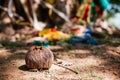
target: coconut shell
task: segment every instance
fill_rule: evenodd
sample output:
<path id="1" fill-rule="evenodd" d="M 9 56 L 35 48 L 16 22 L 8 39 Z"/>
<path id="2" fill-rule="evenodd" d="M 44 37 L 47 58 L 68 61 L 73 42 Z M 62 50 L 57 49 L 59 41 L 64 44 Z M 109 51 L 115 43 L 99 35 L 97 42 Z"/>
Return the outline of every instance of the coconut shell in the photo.
<path id="1" fill-rule="evenodd" d="M 53 54 L 51 50 L 42 46 L 34 46 L 30 48 L 30 49 L 27 53 L 25 58 L 26 66 L 31 69 L 41 69 L 41 68 L 45 69 L 49 69 L 51 66 L 53 62 L 54 58 Z"/>

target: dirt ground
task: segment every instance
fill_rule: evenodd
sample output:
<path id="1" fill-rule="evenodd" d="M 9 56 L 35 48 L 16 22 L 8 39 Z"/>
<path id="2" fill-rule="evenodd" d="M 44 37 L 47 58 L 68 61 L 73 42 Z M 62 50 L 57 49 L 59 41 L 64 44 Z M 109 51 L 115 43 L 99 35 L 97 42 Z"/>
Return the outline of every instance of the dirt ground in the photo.
<path id="1" fill-rule="evenodd" d="M 57 65 L 53 64 L 49 70 L 44 70 L 40 72 L 39 71 L 35 72 L 29 71 L 25 69 L 25 60 L 24 60 L 26 53 L 28 50 L 30 46 L 17 47 L 11 48 L 1 47 L 0 50 L 0 80 L 120 80 L 120 47 L 119 45 L 115 46 L 108 45 L 106 44 L 97 46 L 89 45 L 77 44 L 77 45 L 59 46 L 52 46 L 48 47 L 55 53 L 56 53 L 56 56 L 61 59 L 69 62 L 73 64 L 69 66 L 65 66 L 66 68 L 64 68 Z M 70 69 L 71 69 L 77 72 L 79 73 L 77 74 L 69 70 Z"/>

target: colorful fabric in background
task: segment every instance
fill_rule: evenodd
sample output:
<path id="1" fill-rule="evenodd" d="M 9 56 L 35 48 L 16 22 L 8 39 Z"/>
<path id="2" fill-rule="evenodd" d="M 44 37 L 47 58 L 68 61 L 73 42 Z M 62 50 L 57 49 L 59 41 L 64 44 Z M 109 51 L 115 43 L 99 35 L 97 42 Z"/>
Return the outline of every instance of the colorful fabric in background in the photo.
<path id="1" fill-rule="evenodd" d="M 96 6 L 100 6 L 103 11 L 107 9 L 109 4 L 108 0 L 93 0 L 93 1 L 95 5 Z"/>
<path id="2" fill-rule="evenodd" d="M 97 11 L 102 13 L 103 12 L 107 9 L 109 4 L 108 0 L 94 0 L 94 1 Z"/>
<path id="3" fill-rule="evenodd" d="M 89 19 L 88 19 L 90 15 L 90 13 L 91 5 L 89 4 L 88 3 L 85 9 L 85 13 L 83 17 L 83 21 L 84 20 L 88 22 L 89 22 Z"/>
<path id="4" fill-rule="evenodd" d="M 99 42 L 98 42 L 93 38 L 91 34 L 92 33 L 92 29 L 88 26 L 87 28 L 85 25 L 75 25 L 73 29 L 71 29 L 71 33 L 73 34 L 71 37 L 70 41 L 69 42 L 74 45 L 80 43 L 86 44 L 99 45 Z"/>
<path id="5" fill-rule="evenodd" d="M 108 0 L 96 0 L 99 1 L 101 7 L 103 11 L 107 9 L 109 4 Z"/>
<path id="6" fill-rule="evenodd" d="M 77 11 L 76 16 L 80 18 L 78 19 L 80 19 L 88 23 L 90 22 L 90 18 L 91 14 L 90 16 L 91 8 L 91 6 L 92 0 L 83 0 L 79 3 L 79 7 Z"/>
<path id="7" fill-rule="evenodd" d="M 90 28 L 88 28 L 84 35 L 80 37 L 78 36 L 72 36 L 70 42 L 70 43 L 74 45 L 80 43 L 86 44 L 99 45 L 99 41 L 98 43 L 91 35 L 92 31 Z"/>
<path id="8" fill-rule="evenodd" d="M 94 21 L 96 20 L 96 18 L 104 16 L 104 11 L 107 10 L 107 9 L 109 5 L 109 1 L 107 0 L 93 0 L 92 4 L 91 5 L 91 20 Z"/>
<path id="9" fill-rule="evenodd" d="M 85 13 L 85 9 L 87 5 L 88 4 L 81 4 L 77 11 L 76 16 L 82 19 Z"/>
<path id="10" fill-rule="evenodd" d="M 84 3 L 86 4 L 81 4 L 78 10 L 77 11 L 76 16 L 85 21 L 89 21 L 89 19 L 88 19 L 90 15 L 90 12 L 91 6 L 92 5 L 88 4 Z"/>
<path id="11" fill-rule="evenodd" d="M 39 37 L 45 37 L 50 41 L 54 40 L 57 41 L 62 39 L 63 40 L 69 39 L 70 37 L 70 35 L 68 34 L 62 33 L 64 32 L 59 31 L 54 28 L 47 28 L 49 29 L 45 29 L 39 32 Z"/>

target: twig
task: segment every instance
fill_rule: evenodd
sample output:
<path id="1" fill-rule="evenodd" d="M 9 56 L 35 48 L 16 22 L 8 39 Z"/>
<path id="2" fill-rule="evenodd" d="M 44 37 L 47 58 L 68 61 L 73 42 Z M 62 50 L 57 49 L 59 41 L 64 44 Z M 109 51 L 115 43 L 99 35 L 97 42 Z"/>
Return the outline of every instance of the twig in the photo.
<path id="1" fill-rule="evenodd" d="M 73 25 L 72 21 L 62 12 L 53 7 L 51 4 L 44 2 L 45 6 L 51 9 L 58 15 L 67 22 L 72 25 Z"/>
<path id="2" fill-rule="evenodd" d="M 33 27 L 37 30 L 42 30 L 45 26 L 42 22 L 41 25 L 37 18 L 37 16 L 35 12 L 35 9 L 33 8 L 33 4 L 32 0 L 28 0 L 30 1 L 30 4 L 32 12 L 33 20 L 32 21 Z M 41 3 L 41 0 L 40 1 Z M 43 25 L 42 26 L 42 24 L 43 24 Z"/>
<path id="3" fill-rule="evenodd" d="M 0 6 L 0 10 L 1 9 L 4 11 L 8 13 L 8 15 L 12 22 L 16 20 L 13 18 L 12 7 L 12 2 L 14 1 L 10 0 L 9 0 L 8 7 L 7 8 Z"/>
<path id="4" fill-rule="evenodd" d="M 25 12 L 28 18 L 31 23 L 33 22 L 32 19 L 29 14 L 27 10 L 27 8 L 22 2 L 22 0 L 20 0 L 21 5 L 22 5 Z"/>
<path id="5" fill-rule="evenodd" d="M 15 21 L 14 17 L 13 19 L 12 7 L 13 0 L 9 0 L 8 7 L 8 14 L 11 20 L 11 21 Z"/>
<path id="6" fill-rule="evenodd" d="M 62 65 L 60 65 L 56 63 L 53 63 L 58 66 L 69 70 L 75 73 L 76 74 L 78 74 L 78 72 L 69 68 Z"/>
<path id="7" fill-rule="evenodd" d="M 0 9 L 1 9 L 6 12 L 8 13 L 8 8 L 2 7 L 0 4 Z M 13 13 L 13 16 L 15 16 L 19 17 L 21 15 L 16 14 L 18 13 Z M 9 17 L 10 17 L 10 16 L 9 15 Z"/>

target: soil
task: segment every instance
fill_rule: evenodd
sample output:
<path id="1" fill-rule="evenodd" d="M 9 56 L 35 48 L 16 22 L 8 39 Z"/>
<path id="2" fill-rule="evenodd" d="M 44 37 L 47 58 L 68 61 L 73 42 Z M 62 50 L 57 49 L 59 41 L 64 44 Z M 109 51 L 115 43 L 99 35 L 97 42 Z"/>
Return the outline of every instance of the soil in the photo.
<path id="1" fill-rule="evenodd" d="M 35 44 L 33 44 L 27 45 L 23 43 L 24 42 L 24 38 L 26 38 L 26 32 L 31 31 L 29 33 L 33 32 L 27 27 L 26 27 L 16 32 L 13 36 L 13 34 L 6 36 L 5 33 L 0 33 L 0 40 L 9 39 L 11 39 L 11 41 L 16 41 L 16 39 L 23 38 L 22 42 L 17 43 L 11 43 L 6 41 L 0 42 L 0 80 L 120 80 L 120 38 L 108 38 L 108 36 L 101 39 L 100 41 L 100 36 L 98 39 L 101 44 L 97 46 L 86 44 L 79 44 L 75 45 L 60 43 L 63 45 L 50 45 L 49 47 L 55 55 L 57 59 L 61 59 L 70 63 L 72 63 L 72 65 L 67 65 L 61 64 L 57 65 L 53 63 L 50 69 L 49 70 L 33 71 L 28 70 L 25 65 L 25 56 L 29 48 Z M 62 67 L 58 65 L 62 65 L 64 67 Z M 74 73 L 77 72 L 78 74 Z M 22 36 L 20 35 L 21 33 L 22 35 Z M 30 37 L 32 36 L 27 36 Z"/>
<path id="2" fill-rule="evenodd" d="M 3 47 L 0 48 L 0 80 L 120 80 L 120 47 L 119 45 L 115 46 L 112 45 L 112 46 L 106 44 L 97 46 L 89 45 L 77 44 L 77 45 L 59 46 L 50 46 L 49 48 L 54 52 L 57 57 L 61 59 L 69 62 L 73 64 L 69 66 L 65 66 L 66 68 L 61 67 L 57 65 L 53 64 L 49 70 L 43 70 L 35 72 L 27 70 L 25 66 L 25 56 L 30 46 L 31 45 L 11 48 Z M 77 74 L 69 70 L 70 68 L 71 69 L 77 72 L 79 73 Z M 62 65 L 61 63 L 60 65 Z M 68 67 L 69 69 L 67 69 Z"/>

